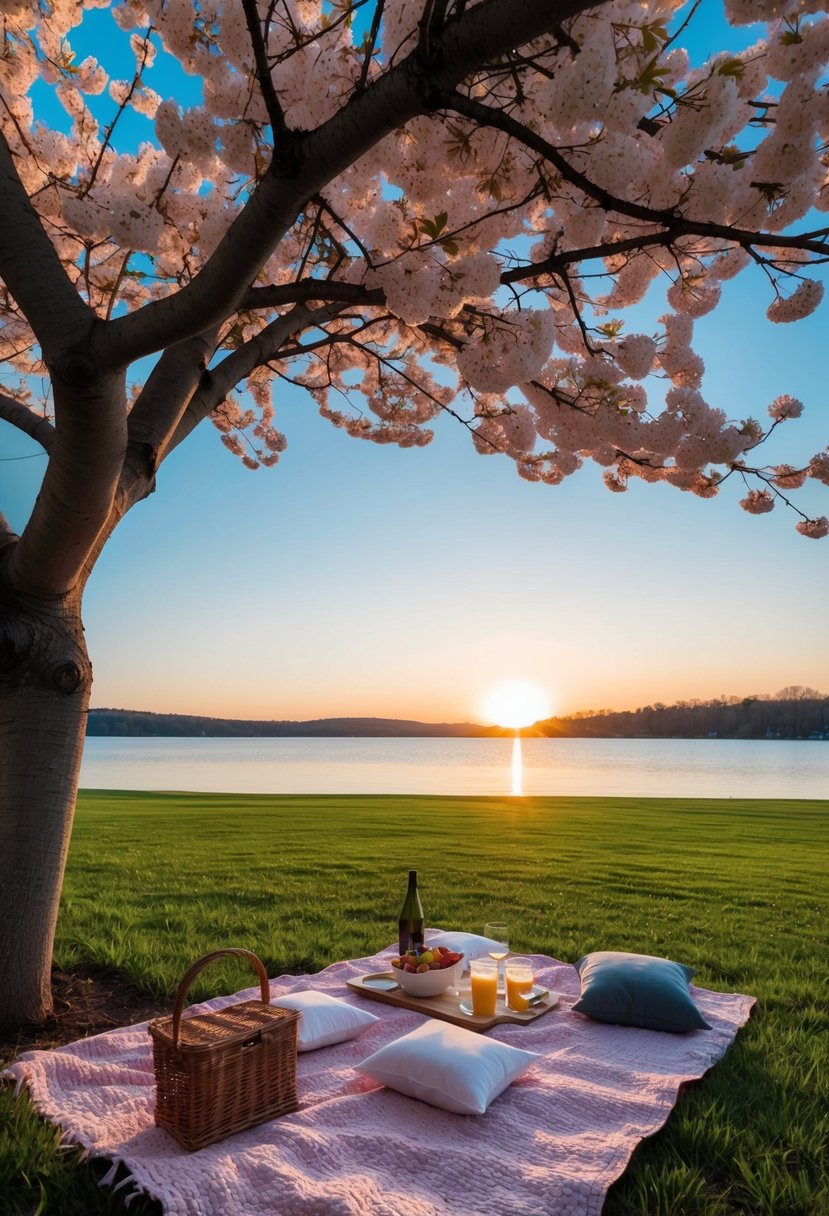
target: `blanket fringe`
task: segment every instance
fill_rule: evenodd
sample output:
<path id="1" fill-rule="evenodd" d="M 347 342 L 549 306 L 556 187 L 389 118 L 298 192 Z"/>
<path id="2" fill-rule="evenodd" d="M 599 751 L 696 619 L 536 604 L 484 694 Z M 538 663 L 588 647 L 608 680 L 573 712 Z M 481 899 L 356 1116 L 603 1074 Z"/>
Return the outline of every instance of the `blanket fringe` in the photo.
<path id="1" fill-rule="evenodd" d="M 127 1163 L 121 1158 L 115 1158 L 109 1169 L 98 1181 L 98 1186 L 102 1188 L 109 1188 L 111 1195 L 131 1186 L 131 1190 L 125 1192 L 122 1196 L 123 1205 L 126 1209 L 136 1198 L 147 1195 L 147 1191 L 143 1189 L 129 1170 Z M 114 1182 L 121 1167 L 128 1171 L 125 1176 L 120 1182 Z"/>
<path id="2" fill-rule="evenodd" d="M 104 1176 L 99 1179 L 99 1187 L 105 1187 L 111 1185 L 114 1181 L 120 1164 L 116 1159 Z"/>
<path id="3" fill-rule="evenodd" d="M 113 1194 L 121 1190 L 128 1185 L 134 1185 L 135 1181 L 131 1174 L 127 1174 L 122 1180 L 111 1188 Z"/>
<path id="4" fill-rule="evenodd" d="M 15 1099 L 19 1097 L 26 1083 L 25 1073 L 14 1073 L 11 1070 L 0 1072 L 0 1082 L 13 1086 L 13 1095 Z"/>

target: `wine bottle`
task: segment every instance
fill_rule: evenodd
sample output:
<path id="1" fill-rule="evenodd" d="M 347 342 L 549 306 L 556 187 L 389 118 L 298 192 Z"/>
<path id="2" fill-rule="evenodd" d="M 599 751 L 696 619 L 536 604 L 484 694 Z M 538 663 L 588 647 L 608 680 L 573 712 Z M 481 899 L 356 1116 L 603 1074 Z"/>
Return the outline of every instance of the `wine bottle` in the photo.
<path id="1" fill-rule="evenodd" d="M 408 878 L 408 888 L 399 919 L 399 951 L 401 956 L 414 948 L 422 949 L 424 942 L 424 915 L 417 884 L 417 870 L 410 870 Z"/>

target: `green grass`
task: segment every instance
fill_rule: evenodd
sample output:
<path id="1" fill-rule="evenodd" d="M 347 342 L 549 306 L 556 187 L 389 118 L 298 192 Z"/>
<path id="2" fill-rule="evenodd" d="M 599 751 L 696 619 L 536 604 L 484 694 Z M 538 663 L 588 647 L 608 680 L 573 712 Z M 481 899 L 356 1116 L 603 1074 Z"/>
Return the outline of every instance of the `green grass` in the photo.
<path id="1" fill-rule="evenodd" d="M 664 1130 L 641 1146 L 607 1200 L 603 1216 L 816 1216 L 828 1212 L 826 1080 L 829 1076 L 827 832 L 828 802 L 542 798 L 286 797 L 94 792 L 80 797 L 54 953 L 60 967 L 92 963 L 154 994 L 172 995 L 183 972 L 200 954 L 225 945 L 244 945 L 258 953 L 271 973 L 315 971 L 337 959 L 370 954 L 394 941 L 407 868 L 417 866 L 428 924 L 479 931 L 488 918 L 510 922 L 513 950 L 543 952 L 571 962 L 590 949 L 623 949 L 671 956 L 696 966 L 699 985 L 758 996 L 756 1012 L 727 1055 L 702 1081 L 685 1089 Z M 57 1145 L 55 1130 L 7 1091 L 0 1093 L 0 1190 L 7 1213 L 121 1213 L 121 1197 L 97 1190 L 93 1168 Z M 233 963 L 203 972 L 192 993 L 195 1000 L 254 982 Z M 158 1207 L 139 1199 L 127 1210 L 131 1216 L 150 1216 Z"/>

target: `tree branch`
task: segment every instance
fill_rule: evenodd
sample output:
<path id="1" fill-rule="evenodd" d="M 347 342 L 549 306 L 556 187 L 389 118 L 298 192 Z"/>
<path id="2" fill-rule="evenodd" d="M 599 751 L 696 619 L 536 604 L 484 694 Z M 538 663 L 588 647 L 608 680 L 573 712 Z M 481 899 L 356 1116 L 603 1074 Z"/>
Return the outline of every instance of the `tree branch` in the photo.
<path id="1" fill-rule="evenodd" d="M 123 467 L 127 441 L 124 370 L 98 374 L 68 387 L 60 378 L 53 378 L 56 426 L 48 464 L 31 516 L 9 560 L 8 573 L 11 585 L 21 591 L 37 594 L 61 595 L 72 591 L 77 585 L 87 560 L 110 516 Z"/>
<path id="2" fill-rule="evenodd" d="M 570 184 L 574 185 L 608 212 L 614 212 L 663 228 L 662 233 L 650 234 L 617 243 L 608 242 L 606 253 L 590 256 L 604 256 L 646 244 L 670 244 L 684 236 L 699 236 L 722 240 L 745 247 L 763 245 L 772 248 L 790 248 L 811 252 L 823 257 L 829 256 L 829 229 L 821 229 L 811 233 L 787 236 L 746 230 L 727 225 L 687 219 L 677 211 L 655 209 L 619 198 L 593 182 L 569 163 L 554 146 L 509 114 L 454 92 L 445 102 L 445 108 L 463 115 L 479 125 L 492 127 L 507 133 L 550 162 Z M 514 281 L 520 276 L 502 277 L 502 282 Z M 579 256 L 585 258 L 583 250 Z"/>
<path id="3" fill-rule="evenodd" d="M 106 542 L 123 516 L 137 502 L 154 491 L 156 470 L 166 454 L 166 447 L 215 349 L 218 331 L 214 330 L 167 349 L 151 373 L 127 420 L 127 443 L 118 483 L 107 518 L 87 556 L 80 578 L 81 583 L 85 584 Z"/>
<path id="4" fill-rule="evenodd" d="M 332 280 L 304 279 L 292 284 L 249 288 L 240 305 L 240 310 L 283 307 L 288 304 L 307 302 L 339 301 L 353 305 L 385 306 L 385 292 L 380 288 L 366 288 L 361 285 Z"/>
<path id="5" fill-rule="evenodd" d="M 5 394 L 0 393 L 0 418 L 34 439 L 45 451 L 49 451 L 54 440 L 55 431 L 53 426 L 47 419 L 31 410 L 23 403 Z"/>
<path id="6" fill-rule="evenodd" d="M 52 243 L 47 235 L 19 177 L 8 143 L 0 131 L 0 275 L 32 329 L 42 349 L 47 363 L 69 348 L 90 330 L 95 321 L 94 313 L 81 299 L 69 278 Z"/>
<path id="7" fill-rule="evenodd" d="M 198 424 L 218 407 L 230 391 L 257 368 L 274 357 L 283 343 L 301 329 L 320 324 L 338 314 L 344 308 L 343 304 L 332 304 L 325 308 L 314 310 L 302 305 L 275 319 L 258 334 L 203 374 L 198 390 L 193 394 L 161 456 L 162 460 L 190 434 Z"/>
<path id="8" fill-rule="evenodd" d="M 679 238 L 697 236 L 719 239 L 744 248 L 754 256 L 754 245 L 806 250 L 818 254 L 825 258 L 829 257 L 829 241 L 820 242 L 797 237 L 786 237 L 733 228 L 729 226 L 699 223 L 681 220 L 662 232 L 648 233 L 618 241 L 607 241 L 595 246 L 555 252 L 542 261 L 513 267 L 503 272 L 499 281 L 506 285 L 555 274 L 576 263 L 612 257 L 623 253 L 640 251 L 655 246 L 672 247 Z M 799 269 L 803 269 L 803 263 L 797 263 Z"/>
<path id="9" fill-rule="evenodd" d="M 283 139 L 289 133 L 282 108 L 273 85 L 265 44 L 260 24 L 256 0 L 242 0 L 242 5 L 254 55 L 257 78 L 268 113 L 275 138 Z"/>
<path id="10" fill-rule="evenodd" d="M 38 594 L 66 594 L 75 587 L 88 556 L 109 515 L 121 472 L 126 442 L 124 372 L 118 367 L 100 373 L 90 350 L 90 339 L 100 323 L 75 290 L 23 187 L 6 140 L 0 134 L 0 274 L 32 329 L 52 374 L 56 423 L 49 447 L 50 459 L 30 518 L 7 563 L 7 577 L 17 590 Z"/>
<path id="11" fill-rule="evenodd" d="M 321 209 L 325 211 L 334 222 L 358 248 L 368 266 L 372 265 L 370 253 L 358 236 L 322 194 L 317 194 L 314 200 Z M 329 233 L 334 240 L 333 234 Z"/>
<path id="12" fill-rule="evenodd" d="M 446 14 L 447 0 L 426 0 L 418 26 L 419 30 L 419 44 L 421 55 L 427 60 L 431 57 L 433 43 L 438 37 L 444 26 Z"/>
<path id="13" fill-rule="evenodd" d="M 174 345 L 165 351 L 148 378 L 128 418 L 129 443 L 144 450 L 149 475 L 153 475 L 162 459 L 167 442 L 175 430 L 190 399 L 215 352 L 219 331 L 215 328 L 203 334 Z"/>
<path id="14" fill-rule="evenodd" d="M 666 226 L 678 217 L 675 211 L 662 211 L 615 197 L 572 166 L 552 144 L 504 111 L 482 103 L 457 92 L 453 93 L 441 100 L 441 108 L 463 115 L 478 125 L 503 131 L 551 163 L 568 182 L 596 201 L 607 211 L 613 211 L 645 222 Z"/>
<path id="15" fill-rule="evenodd" d="M 81 191 L 81 197 L 87 196 L 95 182 L 98 172 L 111 143 L 116 126 L 126 110 L 141 80 L 151 47 L 150 34 L 154 31 L 151 24 L 144 34 L 141 58 L 127 91 L 119 104 L 115 115 L 105 130 L 98 153 L 88 178 L 84 181 Z"/>
<path id="16" fill-rule="evenodd" d="M 271 355 L 269 361 L 293 360 L 317 352 L 323 348 L 330 348 L 339 344 L 352 345 L 362 350 L 368 349 L 355 341 L 357 336 L 380 324 L 397 321 L 392 314 L 384 314 L 368 319 L 348 313 L 339 313 L 341 319 L 359 322 L 354 328 L 334 333 L 324 330 L 325 337 L 311 342 L 288 345 Z"/>
<path id="17" fill-rule="evenodd" d="M 371 27 L 366 40 L 366 47 L 360 76 L 356 86 L 357 90 L 362 91 L 366 86 L 369 70 L 381 23 L 385 0 L 376 0 Z"/>

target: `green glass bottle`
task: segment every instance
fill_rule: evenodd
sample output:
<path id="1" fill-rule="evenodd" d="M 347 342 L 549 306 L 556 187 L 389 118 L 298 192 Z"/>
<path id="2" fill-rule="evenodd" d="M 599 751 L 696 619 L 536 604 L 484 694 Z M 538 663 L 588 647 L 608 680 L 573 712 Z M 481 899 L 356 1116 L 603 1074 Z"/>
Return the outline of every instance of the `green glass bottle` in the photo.
<path id="1" fill-rule="evenodd" d="M 408 888 L 399 919 L 399 951 L 401 956 L 407 953 L 412 949 L 422 950 L 424 943 L 424 914 L 418 890 L 416 870 L 409 870 Z"/>

